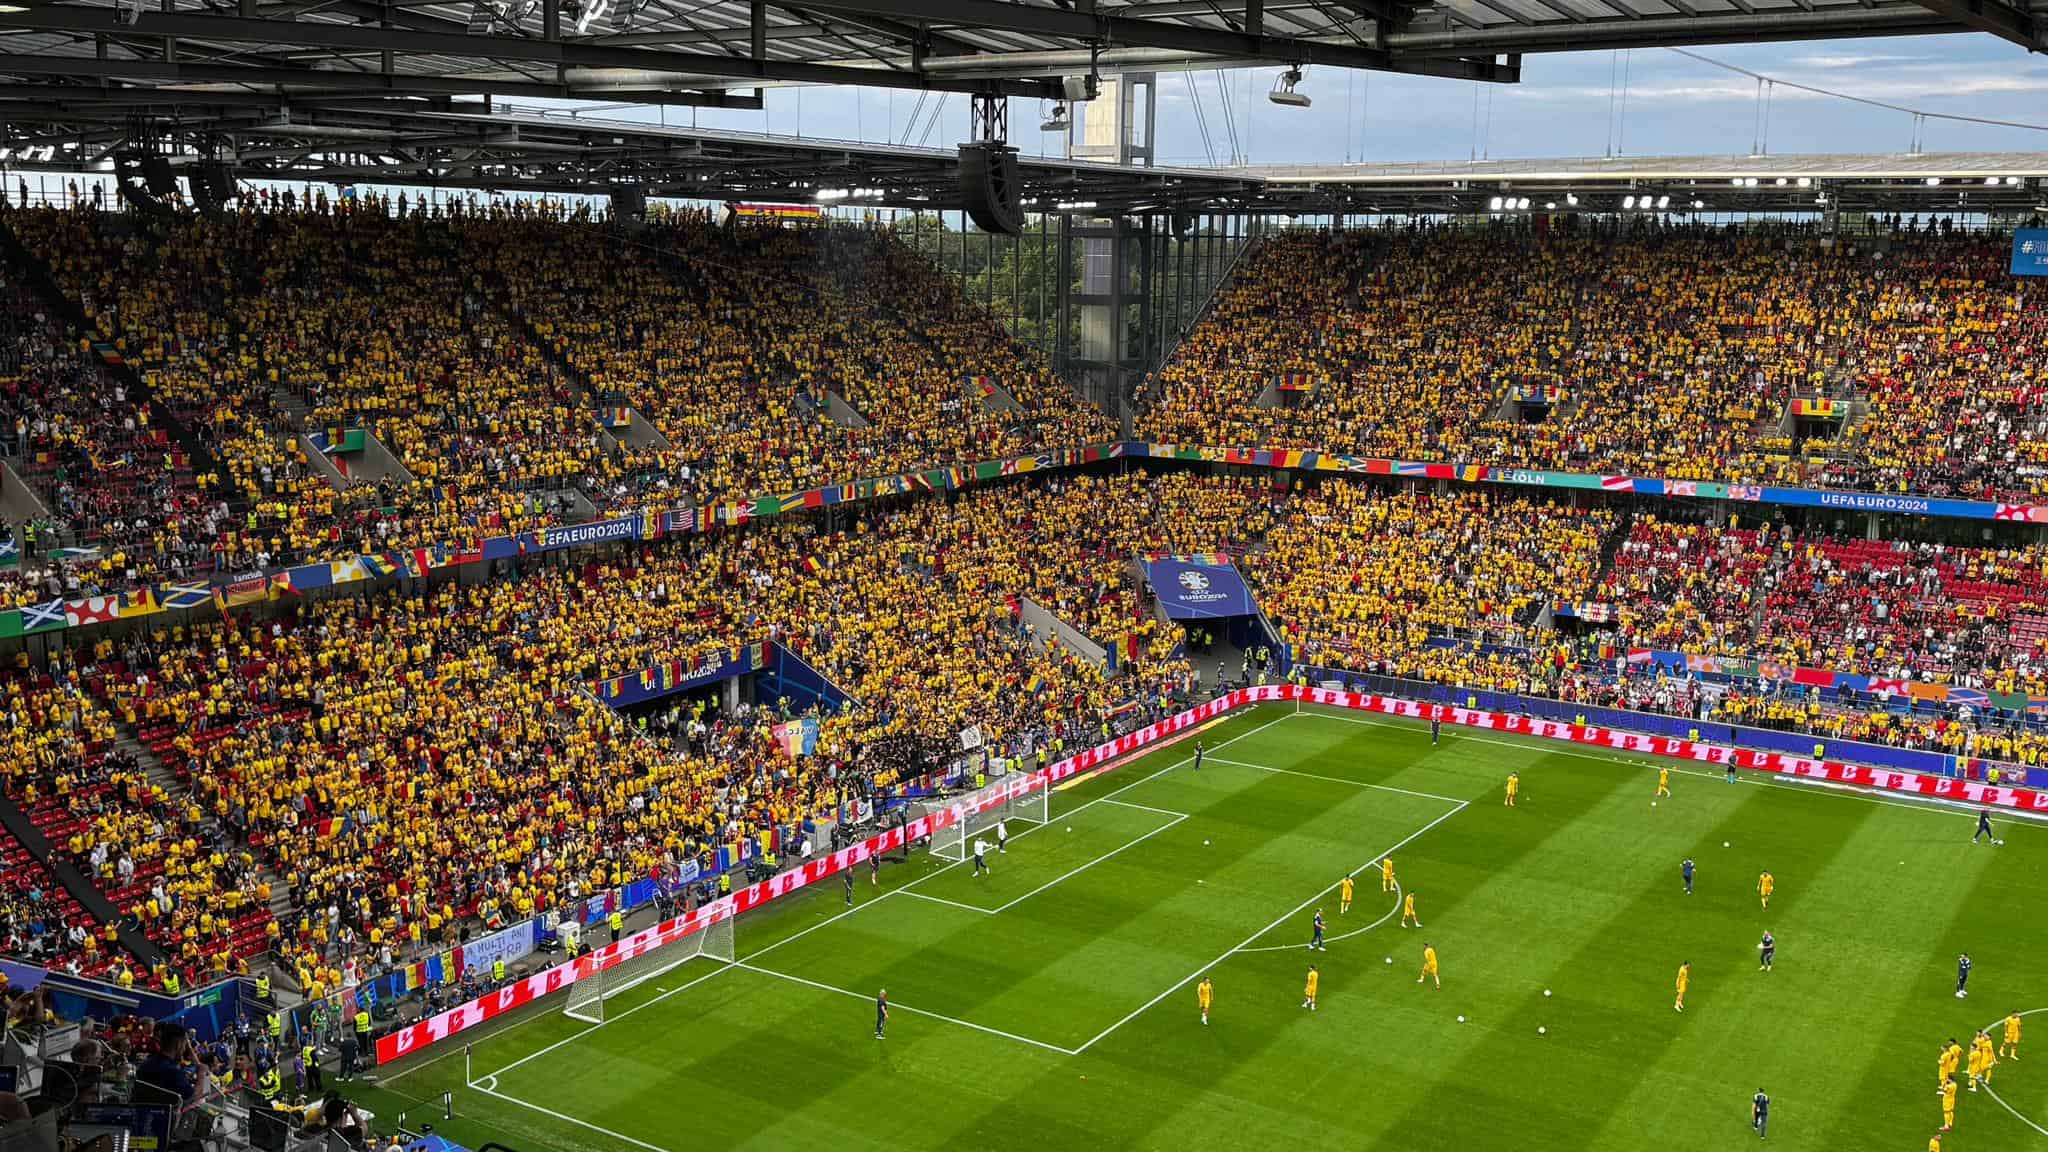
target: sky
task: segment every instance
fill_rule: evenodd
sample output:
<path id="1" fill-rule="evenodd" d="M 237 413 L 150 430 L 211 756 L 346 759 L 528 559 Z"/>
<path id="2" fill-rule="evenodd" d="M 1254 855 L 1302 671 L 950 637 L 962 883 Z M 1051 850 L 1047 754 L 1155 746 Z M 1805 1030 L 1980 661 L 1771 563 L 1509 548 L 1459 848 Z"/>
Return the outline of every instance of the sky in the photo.
<path id="1" fill-rule="evenodd" d="M 1159 75 L 1159 164 L 1230 163 L 1234 125 L 1239 157 L 1254 164 L 1362 161 L 1444 161 L 1541 157 L 1907 152 L 1914 141 L 1914 116 L 1775 85 L 1764 117 L 1755 80 L 1663 48 L 1638 51 L 1527 55 L 1520 85 L 1497 85 L 1310 67 L 1300 89 L 1314 100 L 1309 110 L 1279 106 L 1265 99 L 1280 69 L 1213 72 Z M 1989 35 L 1972 35 L 1705 47 L 1698 54 L 1771 77 L 1923 111 L 2037 124 L 2041 130 L 1928 120 L 1922 130 L 1922 151 L 2048 151 L 2048 60 Z M 875 142 L 918 143 L 949 149 L 968 137 L 965 96 L 952 95 L 927 133 L 934 96 L 913 126 L 917 93 L 812 88 L 769 90 L 766 111 L 697 110 L 696 122 L 704 126 Z M 1060 154 L 1063 137 L 1037 131 L 1044 112 L 1034 101 L 1012 100 L 1011 141 L 1027 154 Z M 690 124 L 692 109 L 617 108 L 591 115 Z"/>

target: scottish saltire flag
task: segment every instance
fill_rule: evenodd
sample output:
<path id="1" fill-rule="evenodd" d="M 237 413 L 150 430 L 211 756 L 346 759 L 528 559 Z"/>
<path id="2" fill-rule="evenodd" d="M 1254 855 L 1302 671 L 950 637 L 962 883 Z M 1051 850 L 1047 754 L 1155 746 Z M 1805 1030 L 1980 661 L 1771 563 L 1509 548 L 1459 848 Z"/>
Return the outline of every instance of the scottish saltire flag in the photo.
<path id="1" fill-rule="evenodd" d="M 24 634 L 67 627 L 67 605 L 61 598 L 44 603 L 24 606 L 21 610 L 21 623 Z"/>
<path id="2" fill-rule="evenodd" d="M 184 610 L 198 607 L 213 600 L 210 585 L 202 582 L 165 584 L 161 589 L 160 602 L 165 610 Z"/>
<path id="3" fill-rule="evenodd" d="M 20 548 L 18 543 L 11 539 L 0 539 L 0 567 L 12 567 L 18 565 L 20 560 Z"/>

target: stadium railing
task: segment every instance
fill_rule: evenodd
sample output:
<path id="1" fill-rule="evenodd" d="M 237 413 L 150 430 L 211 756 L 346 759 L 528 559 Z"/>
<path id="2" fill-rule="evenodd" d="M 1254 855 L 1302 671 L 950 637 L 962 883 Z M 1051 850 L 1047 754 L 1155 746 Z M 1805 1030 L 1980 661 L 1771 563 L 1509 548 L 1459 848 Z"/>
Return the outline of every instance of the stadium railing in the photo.
<path id="1" fill-rule="evenodd" d="M 1021 793 L 1050 787 L 1083 772 L 1104 770 L 1134 754 L 1167 744 L 1240 707 L 1271 702 L 1369 712 L 1420 722 L 1436 719 L 1453 725 L 1595 747 L 1614 752 L 1761 771 L 1831 785 L 1912 795 L 1939 801 L 1997 807 L 2013 813 L 2048 817 L 2048 792 L 1800 756 L 1418 700 L 1296 684 L 1242 688 L 1028 774 L 998 795 L 983 795 L 982 804 L 1008 803 Z M 871 856 L 898 851 L 972 815 L 957 802 L 709 903 L 686 915 L 653 926 L 377 1039 L 376 1064 L 387 1064 L 539 1002 L 581 980 L 865 863 Z"/>

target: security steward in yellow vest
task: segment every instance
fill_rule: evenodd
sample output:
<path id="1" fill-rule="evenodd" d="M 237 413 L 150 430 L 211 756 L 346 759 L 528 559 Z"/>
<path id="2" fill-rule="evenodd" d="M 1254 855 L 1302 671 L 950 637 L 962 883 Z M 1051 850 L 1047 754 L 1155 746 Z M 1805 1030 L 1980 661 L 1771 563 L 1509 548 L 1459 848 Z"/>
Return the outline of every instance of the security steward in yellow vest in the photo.
<path id="1" fill-rule="evenodd" d="M 617 943 L 622 936 L 623 924 L 623 914 L 615 908 L 608 916 L 608 922 L 612 943 Z"/>

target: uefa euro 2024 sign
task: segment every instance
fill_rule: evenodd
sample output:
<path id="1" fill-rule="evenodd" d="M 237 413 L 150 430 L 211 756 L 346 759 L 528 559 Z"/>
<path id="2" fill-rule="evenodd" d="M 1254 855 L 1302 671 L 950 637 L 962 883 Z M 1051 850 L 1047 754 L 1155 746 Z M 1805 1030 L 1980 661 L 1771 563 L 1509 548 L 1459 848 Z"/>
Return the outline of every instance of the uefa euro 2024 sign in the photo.
<path id="1" fill-rule="evenodd" d="M 1210 579 L 1199 571 L 1187 570 L 1179 574 L 1178 581 L 1182 587 L 1193 593 L 1205 592 L 1210 587 Z"/>

